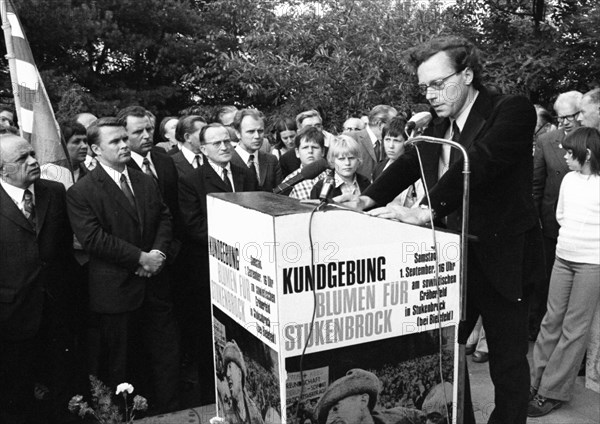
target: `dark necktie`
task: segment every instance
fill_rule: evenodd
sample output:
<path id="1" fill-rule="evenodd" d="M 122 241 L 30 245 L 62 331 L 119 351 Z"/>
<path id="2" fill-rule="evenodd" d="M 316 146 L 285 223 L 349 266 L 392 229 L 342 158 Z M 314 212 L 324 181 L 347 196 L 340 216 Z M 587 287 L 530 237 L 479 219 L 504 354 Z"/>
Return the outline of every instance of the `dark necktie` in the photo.
<path id="1" fill-rule="evenodd" d="M 193 161 L 193 168 L 196 169 L 201 166 L 201 156 L 198 154 L 196 154 Z"/>
<path id="2" fill-rule="evenodd" d="M 228 172 L 226 168 L 223 168 L 223 179 L 224 183 L 227 188 L 227 192 L 233 192 L 233 188 L 231 183 L 228 177 Z"/>
<path id="3" fill-rule="evenodd" d="M 255 165 L 254 156 L 253 154 L 249 155 L 248 166 L 248 167 L 257 177 L 258 178 L 257 170 Z"/>
<path id="4" fill-rule="evenodd" d="M 453 121 L 452 128 L 452 141 L 454 141 L 458 143 L 460 142 L 460 138 L 461 132 L 456 122 L 457 121 Z M 450 159 L 450 165 L 451 165 L 458 161 L 462 156 L 460 152 L 456 148 L 452 148 L 451 150 Z"/>
<path id="5" fill-rule="evenodd" d="M 374 144 L 374 153 L 375 151 L 376 162 L 379 162 L 381 159 L 381 144 L 379 140 L 377 140 Z"/>
<path id="6" fill-rule="evenodd" d="M 33 202 L 33 196 L 30 190 L 26 189 L 23 196 L 23 207 L 25 216 L 34 229 L 36 226 L 36 219 L 35 210 Z"/>
<path id="7" fill-rule="evenodd" d="M 126 176 L 122 173 L 120 179 L 120 184 L 121 190 L 122 190 L 133 209 L 137 211 L 135 198 L 131 189 L 128 184 Z"/>
<path id="8" fill-rule="evenodd" d="M 149 159 L 147 157 L 143 159 L 143 169 L 144 173 L 156 179 L 156 177 L 152 171 Z"/>

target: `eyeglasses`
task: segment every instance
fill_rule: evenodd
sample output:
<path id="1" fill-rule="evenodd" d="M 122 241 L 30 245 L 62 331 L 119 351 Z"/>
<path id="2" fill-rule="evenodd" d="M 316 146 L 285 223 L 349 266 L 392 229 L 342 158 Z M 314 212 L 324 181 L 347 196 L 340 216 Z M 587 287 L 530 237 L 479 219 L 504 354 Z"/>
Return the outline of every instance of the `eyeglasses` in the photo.
<path id="1" fill-rule="evenodd" d="M 580 111 L 578 111 L 574 113 L 574 114 L 562 116 L 558 116 L 557 119 L 559 121 L 566 121 L 571 122 L 575 121 L 575 120 L 580 113 Z"/>
<path id="2" fill-rule="evenodd" d="M 425 84 L 419 84 L 418 87 L 419 91 L 424 95 L 426 95 L 429 88 L 431 88 L 434 90 L 440 90 L 444 89 L 446 80 L 447 80 L 451 77 L 463 71 L 457 71 L 443 78 L 432 81 L 429 85 Z"/>
<path id="3" fill-rule="evenodd" d="M 207 142 L 202 144 L 207 145 L 209 145 L 216 148 L 220 148 L 222 145 L 229 146 L 232 144 L 231 140 L 227 139 L 228 140 L 224 140 L 213 142 Z"/>
<path id="4" fill-rule="evenodd" d="M 343 130 L 345 132 L 350 132 L 361 131 L 361 129 L 360 128 L 352 127 L 344 127 Z"/>

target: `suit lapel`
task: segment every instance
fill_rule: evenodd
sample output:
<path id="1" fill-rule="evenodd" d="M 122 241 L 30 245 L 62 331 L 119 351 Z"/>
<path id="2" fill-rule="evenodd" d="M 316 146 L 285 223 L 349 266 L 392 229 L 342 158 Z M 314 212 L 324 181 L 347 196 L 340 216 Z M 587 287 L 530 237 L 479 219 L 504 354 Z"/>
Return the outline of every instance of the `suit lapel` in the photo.
<path id="1" fill-rule="evenodd" d="M 211 192 L 209 187 L 214 187 L 223 192 L 227 192 L 228 190 L 224 182 L 220 176 L 215 172 L 211 165 L 208 162 L 203 165 L 204 171 L 203 172 L 206 184 L 207 192 Z"/>
<path id="2" fill-rule="evenodd" d="M 28 231 L 34 233 L 35 231 L 20 209 L 17 206 L 12 199 L 0 185 L 0 214 L 4 215 L 4 216 L 23 228 Z"/>
<path id="3" fill-rule="evenodd" d="M 139 222 L 139 217 L 137 211 L 134 210 L 127 199 L 125 195 L 112 179 L 101 166 L 98 166 L 91 171 L 91 175 L 95 177 L 109 195 L 112 198 L 137 221 Z M 130 178 L 134 172 L 129 172 Z"/>
<path id="4" fill-rule="evenodd" d="M 363 145 L 368 153 L 375 162 L 376 163 L 378 163 L 378 161 L 375 154 L 373 143 L 371 140 L 369 133 L 365 130 L 364 131 L 359 138 L 359 140 Z M 382 147 L 381 145 L 380 150 Z"/>
<path id="5" fill-rule="evenodd" d="M 38 182 L 34 185 L 35 189 L 35 206 L 36 228 L 36 233 L 39 234 L 41 229 L 43 226 L 49 205 L 50 200 L 49 195 L 47 188 L 42 183 Z"/>
<path id="6" fill-rule="evenodd" d="M 485 91 L 481 90 L 472 107 L 463 129 L 462 129 L 460 137 L 460 144 L 467 149 L 472 145 L 476 137 L 484 126 L 493 106 L 491 100 Z"/>
<path id="7" fill-rule="evenodd" d="M 560 145 L 564 139 L 565 135 L 564 131 L 560 131 L 556 138 L 553 142 L 548 144 L 552 147 L 551 148 L 554 159 L 558 164 L 564 165 L 564 168 L 568 168 L 565 161 L 564 156 L 566 152 L 560 147 Z"/>
<path id="8" fill-rule="evenodd" d="M 234 189 L 236 192 L 240 192 L 244 191 L 244 182 L 245 180 L 244 175 L 241 169 L 237 167 L 233 164 L 231 164 L 231 169 L 232 177 L 234 184 Z"/>
<path id="9" fill-rule="evenodd" d="M 161 190 L 161 193 L 164 192 L 164 188 L 163 184 L 165 183 L 166 176 L 165 178 L 165 169 L 162 165 L 161 158 L 156 156 L 159 156 L 153 152 L 151 152 L 150 155 L 157 176 L 158 184 Z"/>

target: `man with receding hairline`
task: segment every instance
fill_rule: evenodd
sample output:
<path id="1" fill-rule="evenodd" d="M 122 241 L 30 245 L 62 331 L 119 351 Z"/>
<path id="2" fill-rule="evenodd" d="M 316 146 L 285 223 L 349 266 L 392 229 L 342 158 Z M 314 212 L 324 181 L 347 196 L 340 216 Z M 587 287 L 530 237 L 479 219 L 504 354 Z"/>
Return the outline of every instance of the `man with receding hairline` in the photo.
<path id="1" fill-rule="evenodd" d="M 596 88 L 585 93 L 579 104 L 579 114 L 577 118 L 581 125 L 594 128 L 600 130 L 600 88 Z"/>
<path id="2" fill-rule="evenodd" d="M 10 134 L 0 134 L 0 400 L 0 422 L 31 422 L 34 389 L 37 367 L 41 365 L 52 373 L 65 371 L 52 368 L 57 364 L 45 356 L 53 349 L 64 349 L 64 346 L 38 345 L 43 340 L 49 340 L 56 345 L 60 343 L 53 332 L 59 324 L 61 333 L 65 333 L 66 325 L 55 312 L 66 309 L 63 294 L 69 289 L 68 280 L 72 248 L 72 234 L 67 216 L 64 186 L 57 182 L 40 179 L 40 168 L 31 145 L 22 137 Z M 52 381 L 44 381 L 53 391 Z"/>

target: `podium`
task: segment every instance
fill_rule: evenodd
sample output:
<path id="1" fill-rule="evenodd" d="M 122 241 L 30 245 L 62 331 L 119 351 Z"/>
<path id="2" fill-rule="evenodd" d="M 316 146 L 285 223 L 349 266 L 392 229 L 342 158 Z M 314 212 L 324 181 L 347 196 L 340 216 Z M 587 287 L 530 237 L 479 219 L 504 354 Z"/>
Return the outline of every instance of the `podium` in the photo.
<path id="1" fill-rule="evenodd" d="M 431 229 L 372 217 L 362 213 L 329 206 L 315 212 L 316 205 L 299 203 L 296 199 L 261 192 L 213 194 L 207 196 L 210 276 L 218 415 L 231 423 L 242 422 L 235 408 L 245 401 L 244 416 L 259 414 L 265 423 L 316 423 L 315 410 L 329 387 L 351 370 L 360 369 L 376 376 L 379 381 L 377 393 L 370 395 L 369 408 L 371 413 L 391 414 L 400 411 L 422 414 L 456 415 L 458 347 L 460 243 L 459 235 L 436 230 L 437 256 L 434 249 Z"/>

